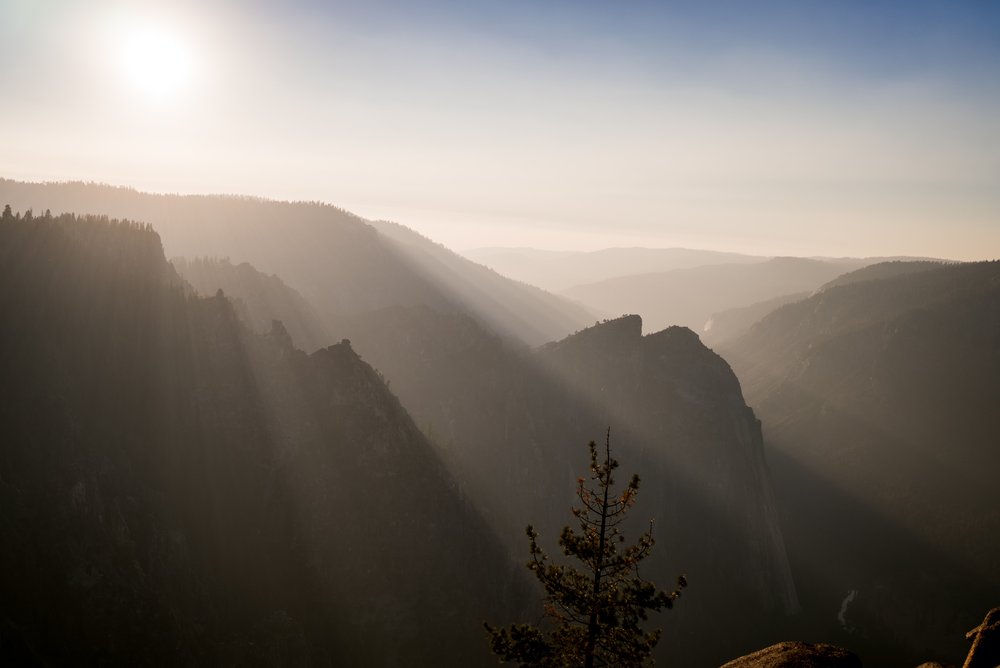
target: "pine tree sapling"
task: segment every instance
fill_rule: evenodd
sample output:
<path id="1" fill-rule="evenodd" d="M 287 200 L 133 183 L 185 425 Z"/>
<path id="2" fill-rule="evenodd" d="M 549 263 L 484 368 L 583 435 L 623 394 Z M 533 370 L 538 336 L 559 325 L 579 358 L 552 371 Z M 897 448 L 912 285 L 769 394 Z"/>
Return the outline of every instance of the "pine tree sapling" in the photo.
<path id="1" fill-rule="evenodd" d="M 612 475 L 619 463 L 610 456 L 610 428 L 601 459 L 595 442 L 590 443 L 590 482 L 580 477 L 576 491 L 581 506 L 571 509 L 579 528 L 565 527 L 558 541 L 565 555 L 581 563 L 577 566 L 554 564 L 538 545 L 538 534 L 531 525 L 527 527 L 531 559 L 528 566 L 545 588 L 544 609 L 547 622 L 542 628 L 526 624 L 497 628 L 486 625 L 492 650 L 503 662 L 517 662 L 524 666 L 552 667 L 559 666 L 613 666 L 630 667 L 644 665 L 659 639 L 660 631 L 645 632 L 640 627 L 650 611 L 670 609 L 687 583 L 683 575 L 679 577 L 674 592 L 662 591 L 639 575 L 639 562 L 649 555 L 653 546 L 652 523 L 634 544 L 626 545 L 620 526 L 635 502 L 639 487 L 639 478 L 635 474 L 620 493 L 613 492 L 614 480 Z"/>

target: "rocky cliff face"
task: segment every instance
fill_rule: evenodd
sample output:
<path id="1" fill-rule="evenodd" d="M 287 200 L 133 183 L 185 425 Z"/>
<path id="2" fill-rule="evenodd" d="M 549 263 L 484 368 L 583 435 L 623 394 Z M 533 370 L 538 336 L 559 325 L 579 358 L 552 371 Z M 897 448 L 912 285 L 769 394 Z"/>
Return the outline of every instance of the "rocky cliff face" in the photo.
<path id="1" fill-rule="evenodd" d="M 620 425 L 613 428 L 626 453 L 636 452 L 649 484 L 645 502 L 675 518 L 687 533 L 666 532 L 681 537 L 676 548 L 685 553 L 684 541 L 692 541 L 692 571 L 703 570 L 704 580 L 733 577 L 732 586 L 752 592 L 751 597 L 776 611 L 795 612 L 798 600 L 788 565 L 768 468 L 765 462 L 759 422 L 744 402 L 738 381 L 724 360 L 703 346 L 694 332 L 677 326 L 643 337 L 638 316 L 628 316 L 596 327 L 549 346 L 538 352 L 544 367 L 569 387 L 578 388 L 578 422 L 595 432 L 603 424 Z"/>
<path id="2" fill-rule="evenodd" d="M 531 522 L 556 554 L 555 539 L 569 520 L 575 479 L 586 472 L 586 442 L 602 439 L 609 426 L 615 455 L 622 463 L 623 476 L 637 471 L 643 480 L 632 533 L 654 518 L 659 542 L 646 575 L 666 585 L 683 571 L 693 583 L 676 610 L 661 620 L 667 630 L 662 657 L 699 663 L 723 660 L 771 640 L 771 633 L 797 607 L 757 421 L 743 400 L 738 382 L 726 362 L 704 347 L 691 331 L 677 327 L 643 338 L 637 315 L 606 322 L 535 351 L 514 349 L 470 320 L 423 309 L 386 312 L 373 322 L 356 322 L 351 337 L 363 356 L 392 380 L 392 386 L 482 508 L 514 555 L 524 555 L 523 526 Z M 736 630 L 717 646 L 706 648 L 693 641 L 695 630 L 724 617 Z"/>

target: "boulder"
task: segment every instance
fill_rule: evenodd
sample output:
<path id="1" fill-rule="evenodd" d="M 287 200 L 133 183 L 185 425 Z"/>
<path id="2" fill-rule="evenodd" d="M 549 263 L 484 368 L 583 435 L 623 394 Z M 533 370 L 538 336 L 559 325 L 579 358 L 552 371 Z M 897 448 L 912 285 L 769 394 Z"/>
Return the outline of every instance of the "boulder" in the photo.
<path id="1" fill-rule="evenodd" d="M 830 644 L 814 644 L 796 641 L 788 641 L 778 643 L 748 655 L 733 660 L 725 664 L 720 668 L 861 668 L 862 664 L 858 656 L 847 650 Z"/>

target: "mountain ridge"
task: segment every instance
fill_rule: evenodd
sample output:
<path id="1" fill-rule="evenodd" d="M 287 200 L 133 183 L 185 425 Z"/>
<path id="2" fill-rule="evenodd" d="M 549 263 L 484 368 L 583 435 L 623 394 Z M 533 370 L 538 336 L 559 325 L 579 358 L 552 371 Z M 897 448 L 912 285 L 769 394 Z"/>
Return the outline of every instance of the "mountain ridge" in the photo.
<path id="1" fill-rule="evenodd" d="M 995 434 L 999 428 L 995 408 L 1000 372 L 1000 262 L 873 268 L 769 314 L 739 338 L 719 348 L 739 373 L 748 398 L 766 424 L 776 482 L 793 538 L 790 550 L 808 607 L 834 606 L 850 590 L 860 590 L 848 619 L 857 636 L 843 630 L 829 640 L 862 648 L 860 637 L 867 636 L 862 653 L 866 656 L 945 660 L 960 655 L 962 634 L 1000 592 L 994 565 L 1000 558 L 1000 514 L 993 472 L 1000 466 Z M 922 604 L 915 593 L 926 585 L 933 572 L 942 579 Z M 804 568 L 825 572 L 824 578 L 802 576 Z M 922 617 L 912 610 L 921 606 L 931 609 Z"/>
<path id="2" fill-rule="evenodd" d="M 248 262 L 264 274 L 276 274 L 304 297 L 331 327 L 341 318 L 389 306 L 426 304 L 440 310 L 452 309 L 467 312 L 492 326 L 502 326 L 504 334 L 536 344 L 561 336 L 590 321 L 581 309 L 553 295 L 483 272 L 453 253 L 431 243 L 401 244 L 385 223 L 381 233 L 371 222 L 337 207 L 315 202 L 288 202 L 237 196 L 183 195 L 156 195 L 125 188 L 75 182 L 50 184 L 24 183 L 0 178 L 0 200 L 20 209 L 47 207 L 57 213 L 95 213 L 152 223 L 162 237 L 167 254 L 172 257 L 230 257 L 235 264 Z M 443 267 L 451 280 L 443 281 L 442 276 L 426 269 Z M 529 320 L 518 315 L 525 312 L 537 315 Z M 411 240 L 420 236 L 410 231 Z"/>
<path id="3" fill-rule="evenodd" d="M 99 218 L 45 217 L 0 222 L 0 309 L 20 325 L 4 330 L 0 355 L 0 424 L 4 424 L 5 446 L 0 453 L 0 612 L 4 619 L 0 655 L 52 662 L 267 664 L 287 665 L 418 661 L 487 665 L 491 659 L 479 635 L 479 614 L 508 615 L 527 599 L 526 580 L 460 491 L 431 447 L 379 376 L 345 341 L 309 355 L 294 348 L 284 326 L 259 335 L 249 332 L 226 296 L 195 297 L 166 261 L 158 235 L 151 227 Z"/>

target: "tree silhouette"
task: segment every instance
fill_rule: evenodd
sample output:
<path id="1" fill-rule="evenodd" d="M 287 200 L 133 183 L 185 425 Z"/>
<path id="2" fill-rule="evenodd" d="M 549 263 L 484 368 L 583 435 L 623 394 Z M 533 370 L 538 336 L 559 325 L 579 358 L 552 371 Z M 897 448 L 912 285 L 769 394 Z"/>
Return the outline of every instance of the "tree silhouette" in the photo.
<path id="1" fill-rule="evenodd" d="M 600 461 L 595 441 L 589 442 L 591 485 L 583 478 L 578 479 L 577 494 L 581 505 L 571 510 L 579 525 L 578 531 L 569 526 L 563 529 L 559 541 L 565 555 L 583 563 L 581 568 L 553 563 L 538 545 L 538 534 L 531 525 L 527 527 L 531 559 L 528 566 L 545 588 L 544 608 L 547 621 L 543 628 L 527 624 L 516 624 L 497 629 L 486 623 L 491 649 L 503 661 L 534 667 L 593 666 L 642 666 L 660 638 L 660 629 L 647 633 L 638 626 L 647 619 L 648 612 L 671 608 L 687 583 L 684 575 L 677 578 L 677 589 L 671 592 L 662 591 L 639 575 L 639 562 L 650 554 L 653 546 L 652 523 L 633 545 L 626 546 L 620 527 L 628 511 L 635 503 L 639 487 L 639 477 L 635 474 L 621 493 L 614 493 L 612 472 L 620 465 L 610 455 L 610 428 L 607 433 L 603 456 Z"/>

